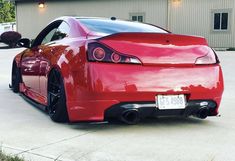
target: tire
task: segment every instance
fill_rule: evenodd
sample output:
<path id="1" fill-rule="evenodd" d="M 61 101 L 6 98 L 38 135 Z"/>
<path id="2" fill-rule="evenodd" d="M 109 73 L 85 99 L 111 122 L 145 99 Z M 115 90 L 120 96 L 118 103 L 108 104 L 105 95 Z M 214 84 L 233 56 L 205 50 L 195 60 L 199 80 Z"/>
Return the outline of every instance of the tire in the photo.
<path id="1" fill-rule="evenodd" d="M 66 104 L 66 97 L 63 80 L 60 73 L 56 70 L 52 70 L 49 76 L 48 83 L 48 105 L 47 110 L 49 115 L 51 119 L 55 122 L 63 123 L 68 122 L 68 116 Z"/>
<path id="2" fill-rule="evenodd" d="M 16 62 L 13 62 L 12 69 L 11 83 L 11 87 L 14 93 L 18 93 L 19 92 L 19 88 L 21 80 L 20 69 L 17 67 Z"/>

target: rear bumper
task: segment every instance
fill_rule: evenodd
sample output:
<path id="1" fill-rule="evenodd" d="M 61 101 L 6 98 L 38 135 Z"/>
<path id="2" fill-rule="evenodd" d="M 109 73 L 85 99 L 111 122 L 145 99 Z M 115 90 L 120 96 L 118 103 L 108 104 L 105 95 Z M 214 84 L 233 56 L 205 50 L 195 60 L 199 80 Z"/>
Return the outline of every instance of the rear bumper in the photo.
<path id="1" fill-rule="evenodd" d="M 116 115 L 115 112 L 108 112 L 115 107 L 120 107 L 120 105 L 132 102 L 135 104 L 141 102 L 147 102 L 151 104 L 155 104 L 155 97 L 160 94 L 163 95 L 169 95 L 182 94 L 186 95 L 188 105 L 185 110 L 174 110 L 160 111 L 156 106 L 148 107 L 142 107 L 140 110 L 150 108 L 150 116 L 155 115 L 161 116 L 174 115 L 190 115 L 194 113 L 186 111 L 197 110 L 199 109 L 190 103 L 201 100 L 211 100 L 216 106 L 210 109 L 211 111 L 210 115 L 214 116 L 218 114 L 218 110 L 221 100 L 224 87 L 223 84 L 223 78 L 221 68 L 219 65 L 205 66 L 181 67 L 172 67 L 129 65 L 97 63 L 88 63 L 86 67 L 87 71 L 84 80 L 73 80 L 80 83 L 74 85 L 70 90 L 70 97 L 67 96 L 67 104 L 70 121 L 74 122 L 77 121 L 100 121 L 104 120 L 106 116 L 109 117 L 109 114 Z"/>
<path id="2" fill-rule="evenodd" d="M 193 115 L 197 115 L 200 110 L 204 108 L 208 110 L 208 116 L 213 116 L 217 115 L 216 110 L 217 106 L 215 102 L 211 100 L 196 100 L 187 102 L 186 109 L 166 110 L 161 110 L 157 108 L 155 102 L 140 102 L 130 103 L 132 102 L 126 103 L 122 103 L 114 105 L 105 111 L 105 117 L 107 120 L 111 118 L 116 118 L 120 116 L 127 110 L 132 110 L 134 109 L 139 112 L 141 118 L 152 117 L 171 116 L 182 116 L 187 117 Z"/>

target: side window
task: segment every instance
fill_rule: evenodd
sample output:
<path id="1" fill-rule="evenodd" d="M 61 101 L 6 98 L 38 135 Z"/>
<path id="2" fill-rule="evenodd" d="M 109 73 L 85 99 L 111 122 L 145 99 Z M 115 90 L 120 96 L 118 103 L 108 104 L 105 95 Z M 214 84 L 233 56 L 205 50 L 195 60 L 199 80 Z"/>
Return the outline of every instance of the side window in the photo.
<path id="1" fill-rule="evenodd" d="M 69 26 L 66 22 L 62 22 L 59 26 L 60 27 L 56 27 L 51 30 L 43 39 L 41 44 L 46 44 L 52 41 L 60 40 L 66 37 L 68 37 L 70 31 L 70 27 Z"/>
<path id="2" fill-rule="evenodd" d="M 51 41 L 61 40 L 62 39 L 69 36 L 70 29 L 69 25 L 65 22 L 62 22 L 58 28 L 55 32 L 51 39 Z"/>
<path id="3" fill-rule="evenodd" d="M 44 38 L 41 44 L 45 44 L 50 42 L 51 41 L 53 36 L 55 33 L 57 29 L 58 28 L 55 28 L 49 32 Z"/>

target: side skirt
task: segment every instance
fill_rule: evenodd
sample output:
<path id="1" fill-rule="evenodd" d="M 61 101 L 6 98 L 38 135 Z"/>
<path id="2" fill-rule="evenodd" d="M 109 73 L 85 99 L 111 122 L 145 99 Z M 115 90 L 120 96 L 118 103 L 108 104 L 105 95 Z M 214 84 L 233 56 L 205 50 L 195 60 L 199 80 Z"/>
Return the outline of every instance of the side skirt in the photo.
<path id="1" fill-rule="evenodd" d="M 26 101 L 34 106 L 35 106 L 41 110 L 45 111 L 46 113 L 47 109 L 47 106 L 41 104 L 33 100 L 27 96 L 22 93 L 20 93 L 20 97 L 21 95 Z"/>

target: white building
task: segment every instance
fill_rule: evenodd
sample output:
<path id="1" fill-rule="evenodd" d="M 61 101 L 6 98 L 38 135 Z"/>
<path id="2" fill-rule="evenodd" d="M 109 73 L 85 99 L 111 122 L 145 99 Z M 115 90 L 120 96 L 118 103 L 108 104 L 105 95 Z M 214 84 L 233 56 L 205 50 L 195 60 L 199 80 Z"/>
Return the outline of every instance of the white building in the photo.
<path id="1" fill-rule="evenodd" d="M 3 32 L 10 31 L 16 31 L 16 23 L 14 22 L 11 22 L 7 23 L 0 23 L 0 36 Z"/>
<path id="2" fill-rule="evenodd" d="M 234 16 L 235 0 L 43 0 L 40 2 L 44 2 L 44 6 L 39 7 L 39 1 L 31 0 L 13 0 L 16 1 L 17 19 L 17 27 L 19 32 L 25 37 L 34 38 L 38 32 L 52 20 L 57 17 L 66 15 L 77 16 L 109 17 L 113 16 L 122 19 L 137 20 L 157 25 L 167 29 L 174 33 L 196 35 L 206 37 L 211 47 L 235 47 L 235 26 Z"/>

